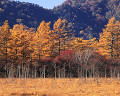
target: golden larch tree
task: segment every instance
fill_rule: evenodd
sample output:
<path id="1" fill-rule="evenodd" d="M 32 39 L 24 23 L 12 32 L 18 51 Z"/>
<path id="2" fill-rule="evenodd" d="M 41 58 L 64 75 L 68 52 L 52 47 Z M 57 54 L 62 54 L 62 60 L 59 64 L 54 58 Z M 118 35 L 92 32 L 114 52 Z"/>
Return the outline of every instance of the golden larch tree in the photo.
<path id="1" fill-rule="evenodd" d="M 119 53 L 120 53 L 119 49 L 120 43 L 119 45 L 120 37 L 120 25 L 119 21 L 115 21 L 115 20 L 114 16 L 113 18 L 111 18 L 106 26 L 106 27 L 107 28 L 103 29 L 103 33 L 100 33 L 100 37 L 98 45 L 99 50 L 99 52 L 100 50 L 103 55 L 107 55 L 109 57 L 119 57 Z"/>
<path id="2" fill-rule="evenodd" d="M 8 20 L 6 20 L 2 26 L 0 28 L 0 49 L 1 53 L 0 51 L 1 55 L 0 53 L 1 57 L 1 59 L 2 57 L 6 64 L 7 62 L 8 64 L 8 59 L 9 55 L 10 47 L 9 45 L 10 41 L 12 38 L 11 39 L 10 27 L 8 23 Z"/>
<path id="3" fill-rule="evenodd" d="M 69 48 L 67 48 L 67 43 L 72 35 L 70 32 L 72 31 L 68 28 L 71 26 L 68 25 L 68 21 L 64 19 L 62 21 L 60 18 L 54 23 L 53 28 L 53 32 L 55 34 L 51 37 L 55 37 L 53 39 L 54 44 L 53 44 L 55 49 L 54 49 L 56 54 L 60 55 L 60 52 Z"/>
<path id="4" fill-rule="evenodd" d="M 42 58 L 49 57 L 50 49 L 51 42 L 50 39 L 50 35 L 49 35 L 51 32 L 50 26 L 50 22 L 46 23 L 44 22 L 46 21 L 42 21 L 37 29 L 37 31 L 35 37 L 35 41 L 36 39 L 35 44 L 35 50 L 36 54 L 35 52 L 37 58 L 40 60 Z"/>

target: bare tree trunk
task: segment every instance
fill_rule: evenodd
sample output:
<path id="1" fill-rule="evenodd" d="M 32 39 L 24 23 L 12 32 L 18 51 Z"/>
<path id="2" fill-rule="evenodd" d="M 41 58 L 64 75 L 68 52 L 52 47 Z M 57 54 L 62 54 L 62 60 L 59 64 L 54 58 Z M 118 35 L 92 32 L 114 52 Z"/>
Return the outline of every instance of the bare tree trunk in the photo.
<path id="1" fill-rule="evenodd" d="M 59 80 L 61 77 L 60 78 L 61 71 L 60 73 L 60 68 L 58 69 L 59 73 L 58 71 Z"/>
<path id="2" fill-rule="evenodd" d="M 26 78 L 27 74 L 27 69 L 25 65 L 24 70 L 24 78 Z"/>
<path id="3" fill-rule="evenodd" d="M 69 61 L 69 70 L 70 80 L 71 78 L 71 65 Z"/>
<path id="4" fill-rule="evenodd" d="M 12 64 L 11 67 L 9 70 L 9 78 L 12 78 Z"/>
<path id="5" fill-rule="evenodd" d="M 64 66 L 64 78 L 66 78 L 65 75 L 65 63 Z"/>
<path id="6" fill-rule="evenodd" d="M 28 69 L 26 74 L 27 76 L 28 79 L 29 77 L 29 69 Z M 28 66 L 28 68 L 29 68 L 29 67 Z"/>
<path id="7" fill-rule="evenodd" d="M 116 75 L 116 68 L 115 66 L 113 73 L 113 76 L 115 79 Z"/>
<path id="8" fill-rule="evenodd" d="M 95 68 L 93 66 L 93 77 L 95 83 Z"/>
<path id="9" fill-rule="evenodd" d="M 85 71 L 84 68 L 82 73 L 83 75 L 83 80 L 85 77 L 84 73 L 85 75 Z"/>
<path id="10" fill-rule="evenodd" d="M 90 76 L 88 77 L 92 78 L 92 72 L 93 74 L 92 70 L 93 71 L 91 66 L 90 72 Z"/>
<path id="11" fill-rule="evenodd" d="M 79 67 L 78 65 L 78 78 L 80 78 L 80 74 Z"/>
<path id="12" fill-rule="evenodd" d="M 39 77 L 42 78 L 41 75 L 41 69 L 39 67 Z"/>
<path id="13" fill-rule="evenodd" d="M 32 69 L 32 75 L 31 75 L 33 79 L 34 77 L 34 71 Z"/>
<path id="14" fill-rule="evenodd" d="M 45 64 L 44 66 L 44 82 L 45 80 Z"/>
<path id="15" fill-rule="evenodd" d="M 87 72 L 87 68 L 86 71 L 86 81 L 87 79 L 87 74 L 88 76 Z"/>
<path id="16" fill-rule="evenodd" d="M 118 82 L 120 78 L 120 76 L 119 71 L 117 74 Z"/>
<path id="17" fill-rule="evenodd" d="M 11 72 L 9 68 L 8 74 L 8 78 L 10 78 Z"/>
<path id="18" fill-rule="evenodd" d="M 22 60 L 22 78 L 24 78 L 24 65 L 23 64 L 24 62 Z"/>
<path id="19" fill-rule="evenodd" d="M 5 69 L 6 73 L 5 71 L 5 77 L 8 78 L 9 72 L 8 66 L 6 65 L 5 64 Z"/>
<path id="20" fill-rule="evenodd" d="M 80 77 L 83 78 L 82 72 L 83 72 L 82 66 L 81 69 Z"/>
<path id="21" fill-rule="evenodd" d="M 4 74 L 6 78 L 8 77 L 7 74 L 8 73 L 7 70 L 6 63 L 5 66 L 5 73 Z"/>
<path id="22" fill-rule="evenodd" d="M 105 69 L 105 79 L 106 77 L 106 67 Z"/>
<path id="23" fill-rule="evenodd" d="M 55 80 L 56 78 L 56 63 L 54 64 L 55 72 Z"/>
<path id="24" fill-rule="evenodd" d="M 97 70 L 97 86 L 99 82 L 99 77 L 100 73 L 99 75 L 99 70 Z"/>
<path id="25" fill-rule="evenodd" d="M 112 69 L 111 67 L 111 81 L 113 77 Z"/>
<path id="26" fill-rule="evenodd" d="M 35 70 L 34 73 L 35 71 L 34 76 L 36 79 L 36 74 L 37 70 L 36 69 L 36 64 L 35 66 Z"/>
<path id="27" fill-rule="evenodd" d="M 19 80 L 21 78 L 20 67 L 20 65 L 18 65 L 19 75 Z"/>

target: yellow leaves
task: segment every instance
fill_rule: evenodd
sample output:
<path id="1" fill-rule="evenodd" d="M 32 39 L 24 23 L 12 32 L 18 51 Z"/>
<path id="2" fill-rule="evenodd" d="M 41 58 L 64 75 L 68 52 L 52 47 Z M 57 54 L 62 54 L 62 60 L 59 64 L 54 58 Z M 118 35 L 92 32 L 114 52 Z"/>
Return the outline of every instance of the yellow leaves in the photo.
<path id="1" fill-rule="evenodd" d="M 69 43 L 71 36 L 72 38 L 72 34 L 70 34 L 70 30 L 71 31 L 69 28 L 68 21 L 64 19 L 62 21 L 60 18 L 54 23 L 53 28 L 53 30 L 51 36 L 53 40 L 52 41 L 54 42 L 52 48 L 53 48 L 55 49 L 50 49 L 54 51 L 51 53 L 56 53 L 57 55 L 60 54 L 60 50 L 61 51 L 69 49 L 71 49 L 67 47 L 71 45 L 70 41 Z"/>
<path id="2" fill-rule="evenodd" d="M 110 24 L 114 24 L 115 22 L 115 17 L 113 17 L 109 20 L 108 25 Z"/>
<path id="3" fill-rule="evenodd" d="M 0 35 L 3 37 L 0 37 L 4 40 L 2 41 L 8 41 L 10 38 L 10 28 L 8 22 L 8 20 L 6 20 L 2 26 L 1 28 L 0 26 Z"/>
<path id="4" fill-rule="evenodd" d="M 99 49 L 102 53 L 107 55 L 108 56 L 116 56 L 116 54 L 120 53 L 120 52 L 117 53 L 115 52 L 119 50 L 118 46 L 119 48 L 120 46 L 117 42 L 119 42 L 120 37 L 119 39 L 119 37 L 120 33 L 119 35 L 120 31 L 120 22 L 119 21 L 115 21 L 115 18 L 114 17 L 110 19 L 105 29 L 103 29 L 103 33 L 100 34 L 99 44 L 98 45 Z"/>
<path id="5" fill-rule="evenodd" d="M 51 32 L 50 26 L 50 22 L 46 23 L 44 22 L 46 21 L 42 21 L 40 24 L 40 25 L 37 29 L 36 36 L 35 34 L 35 38 L 36 42 L 35 40 L 35 46 L 36 48 L 35 49 L 36 55 L 40 56 L 38 55 L 44 56 L 48 56 L 50 47 L 49 45 L 51 44 L 50 41 L 50 37 L 51 39 L 50 35 L 52 31 Z M 45 53 L 42 51 L 47 51 Z"/>
<path id="6" fill-rule="evenodd" d="M 64 20 L 61 20 L 60 18 L 54 23 L 53 27 L 54 31 L 60 34 L 65 33 L 66 29 L 68 26 L 66 26 L 67 22 L 64 18 Z"/>
<path id="7" fill-rule="evenodd" d="M 7 57 L 9 53 L 10 49 L 10 44 L 9 46 L 10 41 L 12 38 L 11 37 L 10 28 L 8 22 L 8 20 L 6 20 L 2 26 L 0 28 L 0 44 L 1 48 L 0 49 L 1 49 L 1 53 L 0 54 L 2 54 L 2 57 L 0 58 L 4 58 L 7 62 Z"/>
<path id="8" fill-rule="evenodd" d="M 20 58 L 25 59 L 25 57 L 27 61 L 27 58 L 31 55 L 32 55 L 34 48 L 34 35 L 35 33 L 33 28 L 29 28 L 21 24 L 20 25 L 16 24 L 16 26 L 15 24 L 12 30 L 11 28 L 11 31 L 12 39 L 10 43 L 11 49 L 11 58 L 14 58 L 19 57 L 20 60 Z"/>

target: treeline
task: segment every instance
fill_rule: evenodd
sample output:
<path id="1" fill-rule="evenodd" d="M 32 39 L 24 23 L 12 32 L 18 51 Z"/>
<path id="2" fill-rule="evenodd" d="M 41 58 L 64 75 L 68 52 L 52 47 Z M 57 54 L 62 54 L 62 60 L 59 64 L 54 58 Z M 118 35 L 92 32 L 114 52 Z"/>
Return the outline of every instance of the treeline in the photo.
<path id="1" fill-rule="evenodd" d="M 98 42 L 95 38 L 88 40 L 83 40 L 83 38 L 76 38 L 72 32 L 73 31 L 68 29 L 71 27 L 68 22 L 64 19 L 63 20 L 59 19 L 53 24 L 53 29 L 50 28 L 50 22 L 48 22 L 42 21 L 38 27 L 37 30 L 33 28 L 30 28 L 22 24 L 16 24 L 11 30 L 8 23 L 6 20 L 2 26 L 0 26 L 0 75 L 1 77 L 5 77 L 14 78 L 12 77 L 21 78 L 34 78 L 39 77 L 43 78 L 48 77 L 62 78 L 71 77 L 69 78 L 76 77 L 82 78 L 93 77 L 109 77 L 113 78 L 114 77 L 118 77 L 119 79 L 120 73 L 119 69 L 120 67 L 120 23 L 119 21 L 115 21 L 114 17 L 109 20 L 109 21 L 104 30 L 103 28 L 103 33 L 100 34 L 100 38 Z"/>

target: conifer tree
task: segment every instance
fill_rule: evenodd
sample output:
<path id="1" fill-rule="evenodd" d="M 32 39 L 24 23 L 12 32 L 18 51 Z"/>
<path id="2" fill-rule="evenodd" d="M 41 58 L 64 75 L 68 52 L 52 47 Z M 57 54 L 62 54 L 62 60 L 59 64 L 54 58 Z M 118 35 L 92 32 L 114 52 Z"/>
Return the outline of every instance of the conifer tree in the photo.
<path id="1" fill-rule="evenodd" d="M 2 58 L 3 62 L 2 63 L 4 64 L 6 72 L 7 72 L 7 69 L 8 69 L 7 66 L 9 62 L 7 61 L 11 59 L 9 57 L 10 53 L 9 55 L 10 50 L 10 46 L 9 45 L 10 41 L 12 38 L 11 39 L 10 27 L 8 23 L 8 20 L 6 20 L 2 26 L 0 28 L 0 58 Z M 7 73 L 5 74 L 8 75 Z"/>
<path id="2" fill-rule="evenodd" d="M 22 75 L 22 77 L 25 77 L 26 73 L 25 73 L 28 68 L 27 62 L 29 61 L 30 55 L 33 51 L 31 51 L 31 47 L 29 46 L 33 46 L 29 43 L 31 42 L 30 38 L 31 40 L 30 33 L 30 29 L 26 26 L 22 25 L 24 24 L 17 25 L 19 24 L 16 24 L 11 31 L 12 37 L 14 39 L 12 39 L 10 44 L 11 48 L 11 58 L 14 62 L 15 67 L 14 65 L 15 68 L 16 66 L 16 73 L 19 74 L 19 79 Z"/>
<path id="3" fill-rule="evenodd" d="M 7 61 L 9 53 L 8 53 L 10 48 L 9 47 L 9 42 L 11 39 L 10 26 L 9 28 L 8 20 L 6 20 L 2 26 L 0 28 L 0 36 L 1 34 L 0 40 L 1 50 L 3 58 L 4 56 L 5 63 L 7 63 Z"/>
<path id="4" fill-rule="evenodd" d="M 115 20 L 114 16 L 113 18 L 111 18 L 106 26 L 106 27 L 107 28 L 103 29 L 103 33 L 100 34 L 99 44 L 98 45 L 99 49 L 103 54 L 108 56 L 109 57 L 119 57 L 119 53 L 120 53 L 119 49 L 120 43 L 119 45 L 120 35 L 120 25 L 119 21 L 115 21 Z"/>
<path id="5" fill-rule="evenodd" d="M 50 22 L 46 23 L 44 22 L 46 21 L 42 21 L 40 24 L 40 25 L 37 30 L 35 38 L 36 42 L 35 47 L 36 56 L 39 60 L 40 62 L 41 57 L 49 57 L 50 49 L 50 43 L 51 45 L 50 39 L 50 35 L 49 35 L 51 32 L 50 26 Z"/>
<path id="6" fill-rule="evenodd" d="M 67 46 L 66 42 L 69 40 L 72 35 L 70 32 L 71 30 L 68 28 L 71 26 L 68 25 L 68 21 L 64 19 L 62 21 L 60 18 L 54 23 L 53 27 L 54 35 L 54 42 L 55 40 L 54 46 L 56 46 L 56 49 L 55 47 L 57 54 L 61 55 L 60 54 L 60 53 L 62 50 L 66 50 Z"/>

